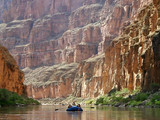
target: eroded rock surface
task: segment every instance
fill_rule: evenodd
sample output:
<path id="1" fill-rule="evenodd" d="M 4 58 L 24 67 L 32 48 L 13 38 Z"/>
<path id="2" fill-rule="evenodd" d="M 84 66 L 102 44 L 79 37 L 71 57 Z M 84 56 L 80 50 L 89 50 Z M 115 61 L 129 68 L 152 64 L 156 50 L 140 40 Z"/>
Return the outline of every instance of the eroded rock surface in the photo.
<path id="1" fill-rule="evenodd" d="M 62 63 L 80 62 L 94 55 L 99 53 L 103 53 L 105 49 L 108 44 L 112 39 L 107 38 L 114 38 L 119 34 L 120 30 L 124 23 L 127 25 L 130 22 L 126 22 L 137 15 L 137 11 L 139 7 L 143 6 L 152 0 L 145 2 L 141 0 L 136 1 L 128 0 L 121 1 L 117 0 L 77 0 L 37 0 L 10 0 L 4 1 L 0 1 L 2 11 L 0 15 L 0 20 L 4 22 L 0 26 L 0 43 L 9 49 L 9 50 L 16 60 L 18 64 L 21 68 L 29 67 L 32 68 L 39 67 L 45 65 L 52 65 Z M 80 53 L 84 52 L 84 54 Z"/>
<path id="2" fill-rule="evenodd" d="M 42 67 L 32 70 L 28 68 L 23 69 L 23 70 L 25 74 L 25 81 L 24 83 L 27 87 L 27 95 L 36 99 L 47 98 L 53 98 L 66 97 L 70 95 L 73 95 L 79 97 L 97 97 L 98 95 L 103 93 L 101 85 L 102 81 L 102 77 L 104 61 L 104 53 L 100 55 L 95 57 L 93 57 L 85 61 L 80 64 L 75 63 L 67 64 L 60 64 L 49 67 L 48 66 Z"/>
<path id="3" fill-rule="evenodd" d="M 24 80 L 24 74 L 19 68 L 16 63 L 16 62 L 12 56 L 10 54 L 6 48 L 0 45 L 0 89 L 8 89 L 10 91 L 17 92 L 15 93 L 21 94 L 25 92 L 25 91 L 24 87 L 25 88 L 23 84 Z"/>
<path id="4" fill-rule="evenodd" d="M 125 0 L 121 1 L 117 0 L 105 0 L 107 1 L 92 0 L 82 1 L 84 0 L 73 1 L 61 0 L 53 5 L 54 7 L 44 10 L 48 4 L 47 2 L 41 2 L 42 9 L 40 10 L 36 9 L 36 13 L 33 9 L 30 17 L 27 12 L 22 12 L 26 14 L 17 13 L 9 19 L 10 12 L 7 12 L 4 17 L 4 21 L 0 26 L 0 42 L 7 46 L 16 59 L 21 68 L 31 67 L 24 70 L 26 74 L 26 82 L 28 96 L 39 99 L 42 98 L 46 98 L 65 97 L 71 94 L 80 97 L 96 97 L 107 93 L 114 88 L 118 89 L 127 88 L 133 90 L 139 87 L 144 89 L 149 87 L 151 83 L 159 83 L 160 79 L 159 72 L 160 67 L 159 64 L 159 48 L 160 14 L 160 4 L 158 0 Z M 45 65 L 53 65 L 57 64 L 59 65 L 48 67 L 39 67 Z M 16 5 L 19 1 L 11 3 Z M 32 0 L 36 3 L 39 0 Z M 35 67 L 41 68 L 31 69 Z M 26 1 L 25 1 L 20 4 L 24 4 Z M 74 8 L 71 7 L 75 4 Z M 62 8 L 66 8 L 63 11 Z"/>
<path id="5" fill-rule="evenodd" d="M 160 16 L 159 10 L 160 12 L 160 4 L 154 1 L 154 2 L 142 8 L 138 13 L 136 19 L 129 23 L 125 24 L 121 31 L 120 36 L 115 38 L 111 36 L 106 37 L 107 40 L 113 39 L 110 45 L 105 47 L 105 56 L 102 54 L 90 58 L 79 63 L 75 73 L 70 73 L 76 75 L 72 77 L 71 87 L 69 96 L 71 94 L 78 97 L 96 97 L 107 93 L 114 88 L 118 89 L 129 88 L 131 91 L 137 88 L 148 89 L 151 83 L 160 83 L 160 79 L 159 72 L 160 68 L 159 63 L 160 62 L 159 53 L 160 28 L 159 20 Z M 34 92 L 33 98 L 37 94 L 41 94 L 35 91 L 42 91 L 37 88 L 37 90 L 33 90 L 36 88 L 32 85 L 32 93 Z M 85 50 L 84 48 L 81 50 Z M 34 73 L 36 73 L 32 71 Z"/>
<path id="6" fill-rule="evenodd" d="M 114 87 L 118 89 L 127 88 L 131 90 L 133 90 L 140 86 L 141 88 L 145 89 L 149 89 L 151 83 L 160 83 L 160 76 L 158 75 L 160 67 L 159 64 L 160 61 L 159 56 L 159 42 L 160 38 L 159 36 L 160 32 L 159 25 L 159 19 L 160 15 L 159 12 L 160 8 L 160 4 L 155 4 L 152 3 L 142 9 L 139 13 L 136 20 L 131 23 L 130 25 L 126 26 L 122 29 L 122 33 L 118 38 L 114 39 L 110 46 L 106 49 L 105 55 L 106 61 L 105 59 L 106 67 L 104 73 L 104 79 L 106 83 L 106 91 L 110 91 Z"/>
<path id="7" fill-rule="evenodd" d="M 48 66 L 41 67 L 34 70 L 29 69 L 31 68 L 26 68 L 23 70 L 26 75 L 25 78 L 26 78 L 24 84 L 27 85 L 26 92 L 27 90 L 27 95 L 36 99 L 45 98 L 53 98 L 62 97 L 66 97 L 71 94 L 72 94 L 73 90 L 72 84 L 76 75 L 77 70 L 78 68 L 78 64 L 74 63 L 70 64 L 61 64 L 53 66 L 48 67 Z"/>

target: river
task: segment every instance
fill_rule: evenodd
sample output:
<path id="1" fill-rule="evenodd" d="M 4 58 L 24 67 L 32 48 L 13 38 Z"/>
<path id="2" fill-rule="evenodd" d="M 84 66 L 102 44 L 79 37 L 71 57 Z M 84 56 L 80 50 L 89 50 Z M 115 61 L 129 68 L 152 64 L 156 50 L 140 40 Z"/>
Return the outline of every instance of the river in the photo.
<path id="1" fill-rule="evenodd" d="M 67 112 L 66 113 L 64 105 L 63 107 L 61 106 L 43 105 L 41 106 L 37 106 L 17 107 L 10 107 L 0 108 L 0 120 L 160 120 L 160 109 L 158 108 L 155 109 L 151 108 L 147 108 L 143 109 L 137 108 L 116 108 L 101 106 L 92 108 L 88 107 L 83 107 L 84 112 Z"/>

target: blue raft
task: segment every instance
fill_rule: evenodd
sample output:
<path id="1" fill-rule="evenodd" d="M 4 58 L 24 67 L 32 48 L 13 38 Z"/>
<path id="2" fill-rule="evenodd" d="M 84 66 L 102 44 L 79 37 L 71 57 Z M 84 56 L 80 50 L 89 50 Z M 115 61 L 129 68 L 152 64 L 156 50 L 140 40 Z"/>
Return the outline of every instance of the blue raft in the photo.
<path id="1" fill-rule="evenodd" d="M 67 109 L 66 111 L 83 111 L 83 109 L 79 107 L 75 106 L 71 106 L 73 107 Z"/>

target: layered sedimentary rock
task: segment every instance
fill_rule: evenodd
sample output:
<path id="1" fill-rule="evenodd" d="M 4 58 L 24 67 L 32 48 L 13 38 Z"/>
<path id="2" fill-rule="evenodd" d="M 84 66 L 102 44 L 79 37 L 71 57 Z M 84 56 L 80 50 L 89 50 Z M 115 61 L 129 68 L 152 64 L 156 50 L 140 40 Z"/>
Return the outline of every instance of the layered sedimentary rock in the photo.
<path id="1" fill-rule="evenodd" d="M 159 55 L 160 49 L 160 18 L 160 5 L 159 1 L 154 1 L 154 2 L 142 8 L 137 14 L 137 18 L 130 23 L 125 24 L 121 31 L 121 35 L 113 40 L 110 45 L 106 47 L 105 56 L 103 55 L 94 56 L 89 59 L 82 62 L 72 71 L 73 67 L 67 70 L 71 72 L 66 75 L 63 80 L 65 80 L 60 84 L 67 84 L 71 80 L 67 80 L 67 76 L 72 79 L 72 81 L 68 87 L 71 88 L 67 94 L 69 95 L 72 94 L 78 97 L 96 97 L 107 93 L 114 88 L 118 89 L 129 88 L 131 91 L 137 88 L 148 89 L 152 83 L 160 83 L 160 77 L 159 73 L 160 67 L 160 59 Z M 28 87 L 28 92 L 30 96 L 37 98 L 46 98 L 44 97 L 35 97 L 35 96 L 43 93 L 39 91 L 48 90 L 47 86 L 53 85 L 51 84 L 49 85 L 41 85 L 41 87 L 31 86 Z M 108 40 L 115 38 L 111 36 L 109 37 L 104 37 Z M 33 71 L 30 74 L 32 76 L 37 72 Z M 58 80 L 62 79 L 62 77 L 57 77 Z M 49 97 L 58 97 L 56 95 L 54 96 L 46 96 Z M 54 74 L 53 78 L 58 75 Z M 58 69 L 55 71 L 59 71 Z"/>
<path id="2" fill-rule="evenodd" d="M 45 65 L 52 65 L 62 63 L 80 62 L 98 53 L 102 53 L 113 38 L 119 34 L 121 28 L 126 21 L 136 16 L 138 8 L 146 4 L 152 0 L 145 2 L 141 0 L 135 1 L 127 0 L 123 1 L 115 0 L 75 0 L 77 1 L 69 0 L 22 0 L 9 0 L 5 1 L 0 1 L 2 10 L 0 20 L 4 22 L 0 26 L 0 43 L 9 49 L 9 50 L 16 60 L 18 64 L 21 68 L 30 67 L 37 67 Z M 80 53 L 85 52 L 85 55 Z M 81 50 L 84 49 L 84 51 Z"/>
<path id="3" fill-rule="evenodd" d="M 24 75 L 22 71 L 21 71 L 17 65 L 15 60 L 14 59 L 10 54 L 7 49 L 0 45 L 0 89 L 9 89 L 7 90 L 15 92 L 19 94 L 25 93 L 24 92 L 24 84 L 23 86 L 24 79 Z"/>
<path id="4" fill-rule="evenodd" d="M 24 70 L 26 74 L 26 78 L 27 92 L 28 96 L 39 99 L 42 98 L 53 97 L 65 97 L 71 94 L 80 97 L 95 97 L 107 93 L 113 88 L 120 89 L 128 87 L 131 90 L 136 89 L 138 87 L 145 88 L 149 87 L 151 83 L 159 83 L 160 79 L 159 74 L 159 24 L 160 26 L 159 0 L 111 0 L 102 1 L 100 0 L 79 0 L 75 1 L 69 0 L 52 1 L 30 0 L 13 0 L 11 3 L 11 8 L 2 15 L 3 22 L 0 26 L 0 42 L 7 47 L 16 59 L 21 68 L 30 67 L 30 68 Z M 40 67 L 45 65 L 54 65 L 58 64 L 57 66 L 45 67 Z M 41 9 L 37 9 L 37 5 L 40 6 Z M 40 68 L 35 69 L 31 69 L 39 66 Z M 103 52 L 105 52 L 105 60 L 104 57 Z M 11 15 L 13 11 L 15 14 Z"/>
<path id="5" fill-rule="evenodd" d="M 11 3 L 12 0 L 1 0 L 0 3 L 0 11 L 1 9 L 0 14 L 0 24 L 3 20 L 3 15 L 6 10 L 7 12 L 10 7 Z"/>
<path id="6" fill-rule="evenodd" d="M 36 99 L 45 98 L 51 98 L 62 97 L 66 97 L 71 94 L 72 94 L 73 90 L 71 89 L 73 88 L 72 85 L 73 82 L 75 77 L 76 77 L 76 73 L 78 68 L 78 64 L 77 63 L 73 63 L 71 64 L 61 64 L 53 66 L 48 67 L 46 66 L 38 68 L 34 70 L 29 69 L 31 68 L 26 68 L 23 70 L 26 75 L 26 79 L 24 83 L 26 86 L 27 84 L 26 92 L 27 90 L 27 95 Z"/>
<path id="7" fill-rule="evenodd" d="M 105 62 L 102 61 L 102 58 L 95 63 L 81 62 L 84 63 L 79 65 L 82 66 L 78 69 L 82 71 L 81 75 L 82 79 L 81 82 L 76 86 L 82 86 L 77 88 L 75 92 L 77 96 L 86 97 L 95 97 L 99 95 L 105 94 L 114 89 L 121 90 L 119 89 L 127 88 L 131 90 L 135 90 L 136 88 L 149 89 L 152 83 L 160 83 L 160 77 L 159 72 L 160 68 L 159 63 L 160 62 L 159 55 L 160 31 L 159 26 L 160 8 L 160 4 L 157 0 L 153 2 L 139 11 L 139 13 L 134 21 L 122 29 L 122 34 L 118 37 L 114 39 L 110 45 L 106 48 L 105 57 Z M 96 76 L 94 70 L 99 71 L 99 77 L 92 77 Z M 104 67 L 99 67 L 102 65 Z M 101 69 L 96 69 L 99 68 Z M 76 88 L 78 87 L 73 87 Z"/>
<path id="8" fill-rule="evenodd" d="M 101 54 L 101 55 L 93 57 L 85 61 L 80 64 L 75 63 L 67 64 L 60 64 L 48 67 L 47 66 L 34 69 L 34 70 L 27 68 L 23 69 L 23 70 L 25 74 L 25 81 L 24 83 L 27 87 L 26 92 L 27 90 L 27 95 L 36 99 L 47 98 L 53 98 L 66 97 L 70 95 L 73 95 L 79 97 L 96 97 L 103 92 L 101 89 L 102 77 L 104 61 L 104 54 Z"/>
<path id="9" fill-rule="evenodd" d="M 16 19 L 23 19 L 34 18 L 36 19 L 45 16 L 46 14 L 50 14 L 66 12 L 71 12 L 83 5 L 87 5 L 95 3 L 102 2 L 103 0 L 68 0 L 33 0 L 8 0 L 6 1 L 2 0 L 1 2 L 0 0 L 1 5 L 5 6 L 2 13 L 2 20 L 5 22 L 9 22 Z M 9 5 L 9 9 L 8 7 Z"/>
<path id="10" fill-rule="evenodd" d="M 159 12 L 160 8 L 160 4 L 157 2 L 157 4 L 153 3 L 145 7 L 140 11 L 138 15 L 137 20 L 133 21 L 132 23 L 124 28 L 122 33 L 118 38 L 114 39 L 111 45 L 106 49 L 105 58 L 106 68 L 104 72 L 104 78 L 103 78 L 106 82 L 106 91 L 108 92 L 114 87 L 118 89 L 126 88 L 126 87 L 130 89 L 131 90 L 136 89 L 136 87 L 146 88 L 148 89 L 152 82 L 153 83 L 160 83 L 160 77 L 158 74 L 158 72 L 160 68 L 159 64 L 160 60 L 158 55 L 159 53 L 159 40 L 160 40 L 159 36 L 160 32 L 159 25 L 159 19 L 160 15 Z"/>

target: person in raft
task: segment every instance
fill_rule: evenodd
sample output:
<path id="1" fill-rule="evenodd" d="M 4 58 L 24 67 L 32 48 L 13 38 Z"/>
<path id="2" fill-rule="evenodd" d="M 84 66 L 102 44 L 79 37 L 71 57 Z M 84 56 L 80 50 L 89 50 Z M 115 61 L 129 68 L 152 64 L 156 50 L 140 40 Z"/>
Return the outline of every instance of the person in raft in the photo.
<path id="1" fill-rule="evenodd" d="M 72 106 L 73 105 L 69 104 L 68 108 L 72 108 Z"/>
<path id="2" fill-rule="evenodd" d="M 73 106 L 69 104 L 69 105 L 66 111 L 83 111 L 83 109 L 82 109 L 80 104 L 76 105 L 78 106 Z"/>
<path id="3" fill-rule="evenodd" d="M 72 105 L 75 106 L 76 106 L 75 102 L 73 102 Z"/>
<path id="4" fill-rule="evenodd" d="M 79 104 L 78 103 L 77 107 L 81 108 L 81 105 Z"/>

